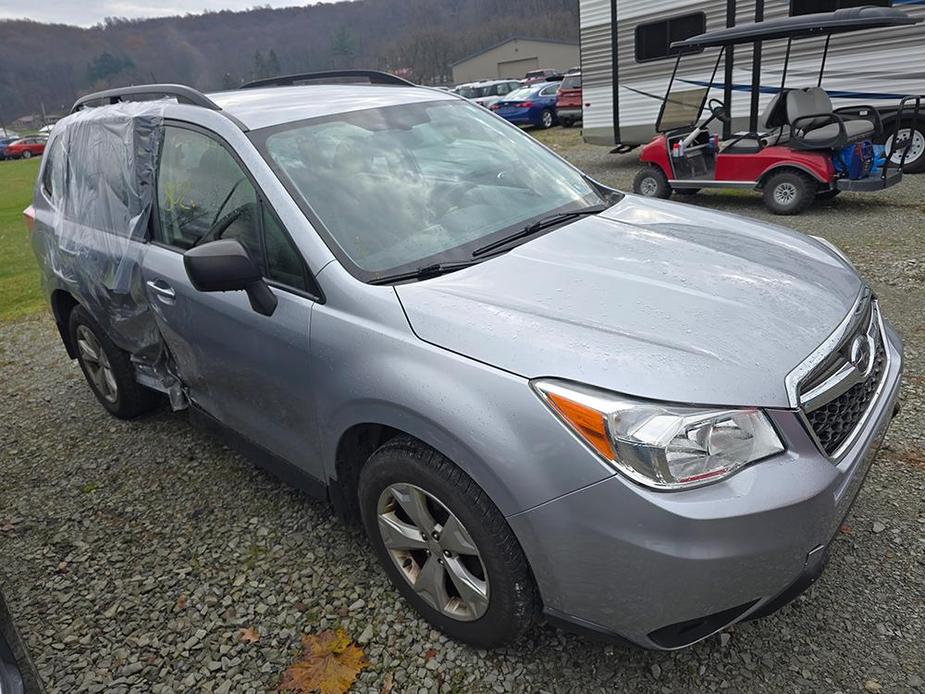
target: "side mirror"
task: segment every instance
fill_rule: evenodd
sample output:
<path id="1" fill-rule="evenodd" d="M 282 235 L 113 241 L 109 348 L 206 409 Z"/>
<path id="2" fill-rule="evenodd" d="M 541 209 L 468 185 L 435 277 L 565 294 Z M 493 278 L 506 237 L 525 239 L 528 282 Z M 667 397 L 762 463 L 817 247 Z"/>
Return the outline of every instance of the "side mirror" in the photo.
<path id="1" fill-rule="evenodd" d="M 247 293 L 252 308 L 257 312 L 267 316 L 272 315 L 276 308 L 278 300 L 264 281 L 260 270 L 240 243 L 232 239 L 220 239 L 191 248 L 184 253 L 184 266 L 192 284 L 198 291 L 209 292 L 237 291 L 242 290 Z"/>

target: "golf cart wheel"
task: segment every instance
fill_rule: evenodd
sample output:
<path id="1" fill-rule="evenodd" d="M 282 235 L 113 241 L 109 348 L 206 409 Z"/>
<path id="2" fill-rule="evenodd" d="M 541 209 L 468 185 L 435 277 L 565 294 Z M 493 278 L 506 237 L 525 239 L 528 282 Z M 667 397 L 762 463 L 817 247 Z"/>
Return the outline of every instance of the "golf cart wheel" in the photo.
<path id="1" fill-rule="evenodd" d="M 452 638 L 486 649 L 513 641 L 534 623 L 539 611 L 539 597 L 526 557 L 501 513 L 473 480 L 443 455 L 412 437 L 398 436 L 374 452 L 359 472 L 358 499 L 366 533 L 386 574 L 401 594 L 426 620 Z"/>
<path id="2" fill-rule="evenodd" d="M 773 214 L 782 215 L 794 215 L 799 214 L 809 207 L 816 197 L 817 182 L 805 173 L 794 170 L 784 170 L 773 174 L 767 179 L 764 185 L 764 201 L 766 206 Z"/>
<path id="3" fill-rule="evenodd" d="M 25 150 L 21 155 L 22 160 L 23 159 L 28 159 L 32 157 L 32 152 L 29 150 Z"/>
<path id="4" fill-rule="evenodd" d="M 675 194 L 687 197 L 697 194 L 701 190 L 698 188 L 673 188 L 672 191 Z"/>
<path id="5" fill-rule="evenodd" d="M 540 127 L 544 129 L 551 128 L 555 123 L 555 116 L 552 111 L 548 109 L 544 109 L 541 114 L 540 123 Z"/>
<path id="6" fill-rule="evenodd" d="M 87 310 L 77 305 L 71 312 L 69 322 L 70 337 L 77 350 L 77 360 L 91 389 L 98 400 L 109 413 L 120 419 L 131 419 L 149 411 L 158 405 L 160 399 L 157 393 L 141 385 L 136 381 L 129 355 L 114 344 Z"/>
<path id="7" fill-rule="evenodd" d="M 818 200 L 829 200 L 834 198 L 840 194 L 841 190 L 837 189 L 830 189 L 818 192 L 817 191 L 816 198 Z"/>
<path id="8" fill-rule="evenodd" d="M 648 197 L 653 197 L 665 199 L 669 198 L 672 190 L 668 183 L 667 178 L 661 168 L 653 165 L 649 165 L 637 173 L 633 183 L 633 189 L 635 193 Z"/>
<path id="9" fill-rule="evenodd" d="M 903 169 L 905 173 L 919 173 L 925 171 L 925 126 L 918 122 L 911 138 Z M 893 142 L 893 133 L 887 126 L 888 135 L 884 141 L 885 149 L 889 153 Z M 891 167 L 900 163 L 902 158 L 902 151 L 893 154 L 890 160 Z M 909 136 L 909 124 L 905 124 L 900 130 L 900 138 Z"/>

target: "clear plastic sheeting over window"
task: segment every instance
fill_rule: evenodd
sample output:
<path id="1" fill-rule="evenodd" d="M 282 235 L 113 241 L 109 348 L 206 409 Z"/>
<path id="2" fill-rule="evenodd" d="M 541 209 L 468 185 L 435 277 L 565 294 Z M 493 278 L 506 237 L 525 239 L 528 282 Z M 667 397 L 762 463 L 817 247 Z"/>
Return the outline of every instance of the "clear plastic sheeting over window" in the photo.
<path id="1" fill-rule="evenodd" d="M 178 380 L 170 372 L 167 354 L 144 291 L 140 263 L 145 247 L 151 212 L 156 201 L 155 176 L 165 101 L 123 103 L 81 110 L 61 120 L 53 130 L 40 185 L 49 204 L 53 237 L 46 237 L 38 250 L 45 255 L 44 267 L 55 277 L 48 279 L 63 288 L 91 312 L 114 342 L 132 355 L 141 382 L 169 393 L 174 407 L 182 406 L 184 401 Z"/>

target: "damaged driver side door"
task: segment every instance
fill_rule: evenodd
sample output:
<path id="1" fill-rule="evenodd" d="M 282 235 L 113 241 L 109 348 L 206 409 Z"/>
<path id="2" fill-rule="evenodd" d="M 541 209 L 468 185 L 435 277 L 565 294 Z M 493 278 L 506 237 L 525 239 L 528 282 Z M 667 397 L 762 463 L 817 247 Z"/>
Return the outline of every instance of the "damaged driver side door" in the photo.
<path id="1" fill-rule="evenodd" d="M 153 223 L 153 239 L 144 255 L 143 272 L 148 301 L 154 310 L 159 327 L 192 403 L 249 441 L 321 479 L 322 474 L 315 451 L 315 414 L 308 366 L 310 318 L 317 294 L 304 259 L 242 163 L 225 143 L 207 131 L 183 124 L 168 124 L 164 129 L 157 175 L 157 203 Z M 271 316 L 255 312 L 244 291 L 199 292 L 192 284 L 184 264 L 184 251 L 222 238 L 239 242 L 259 269 L 277 304 Z"/>

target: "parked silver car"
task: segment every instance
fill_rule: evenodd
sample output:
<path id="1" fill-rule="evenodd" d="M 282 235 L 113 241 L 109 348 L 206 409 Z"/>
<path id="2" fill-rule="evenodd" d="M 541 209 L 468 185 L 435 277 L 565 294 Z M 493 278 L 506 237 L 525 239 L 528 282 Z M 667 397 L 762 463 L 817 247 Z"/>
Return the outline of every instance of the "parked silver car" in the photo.
<path id="1" fill-rule="evenodd" d="M 428 621 L 455 638 L 488 648 L 512 640 L 542 615 L 554 623 L 623 637 L 648 648 L 681 648 L 738 621 L 770 613 L 799 594 L 822 570 L 834 534 L 856 495 L 896 408 L 902 365 L 901 341 L 853 266 L 829 243 L 779 227 L 679 204 L 620 194 L 597 183 L 515 127 L 456 96 L 369 71 L 279 78 L 208 96 L 176 84 L 133 87 L 84 97 L 54 130 L 28 215 L 52 310 L 69 356 L 77 359 L 98 401 L 116 417 L 134 417 L 157 405 L 158 391 L 288 481 L 328 499 L 343 518 L 360 521 L 394 586 Z M 330 84 L 359 74 L 371 84 Z"/>

